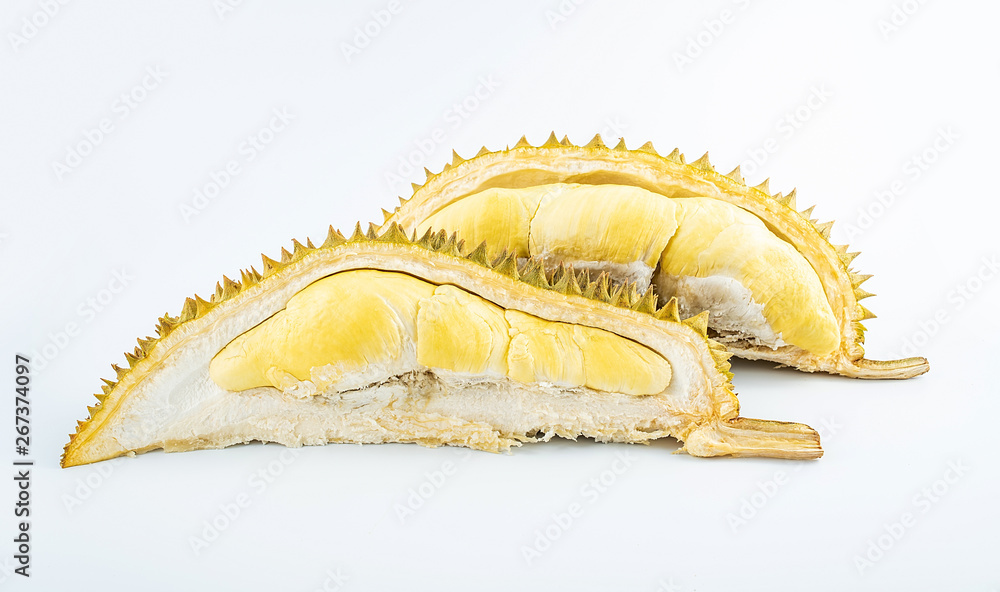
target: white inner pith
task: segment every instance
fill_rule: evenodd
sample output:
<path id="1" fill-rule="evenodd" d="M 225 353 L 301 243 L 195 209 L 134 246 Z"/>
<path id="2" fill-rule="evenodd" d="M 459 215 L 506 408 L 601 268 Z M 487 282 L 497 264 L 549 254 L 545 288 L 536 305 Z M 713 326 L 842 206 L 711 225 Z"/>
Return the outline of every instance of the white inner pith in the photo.
<path id="1" fill-rule="evenodd" d="M 362 443 L 416 442 L 428 445 L 460 445 L 493 452 L 506 450 L 521 442 L 558 436 L 573 438 L 582 435 L 602 441 L 642 442 L 683 432 L 685 401 L 674 401 L 670 395 L 641 397 L 596 391 L 582 387 L 569 388 L 543 383 L 528 385 L 505 378 L 463 376 L 445 371 L 425 369 L 388 377 L 382 381 L 357 389 L 342 391 L 332 389 L 323 395 L 294 399 L 271 387 L 261 387 L 237 393 L 221 392 L 158 433 L 165 449 L 188 447 L 194 441 L 212 441 L 218 447 L 255 440 L 275 442 L 290 446 L 313 445 L 342 441 Z"/>
<path id="2" fill-rule="evenodd" d="M 684 318 L 698 314 L 703 311 L 709 311 L 709 325 L 717 332 L 716 339 L 723 342 L 742 342 L 774 349 L 787 345 L 773 329 L 764 316 L 762 305 L 753 300 L 751 291 L 735 279 L 722 276 L 712 276 L 705 278 L 686 276 L 675 276 L 659 271 L 654 289 L 663 297 L 677 296 L 680 315 Z"/>

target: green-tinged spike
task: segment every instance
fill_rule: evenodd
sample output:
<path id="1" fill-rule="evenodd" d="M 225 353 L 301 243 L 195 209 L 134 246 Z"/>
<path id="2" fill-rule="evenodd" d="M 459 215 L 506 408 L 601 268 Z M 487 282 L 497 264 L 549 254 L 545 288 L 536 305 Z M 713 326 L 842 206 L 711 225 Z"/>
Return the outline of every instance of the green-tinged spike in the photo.
<path id="1" fill-rule="evenodd" d="M 569 293 L 570 278 L 570 274 L 562 263 L 560 263 L 553 274 L 550 282 L 552 290 L 565 295 Z"/>
<path id="2" fill-rule="evenodd" d="M 513 149 L 528 148 L 532 147 L 530 143 L 527 140 L 525 135 L 522 135 L 518 142 L 514 145 Z"/>
<path id="3" fill-rule="evenodd" d="M 835 221 L 832 220 L 827 222 L 819 224 L 815 224 L 817 229 L 825 239 L 829 239 L 831 234 L 831 229 Z"/>
<path id="4" fill-rule="evenodd" d="M 256 285 L 257 281 L 253 273 L 249 272 L 249 270 L 241 270 L 241 283 L 244 288 L 248 288 L 254 285 Z"/>
<path id="5" fill-rule="evenodd" d="M 728 351 L 726 347 L 720 343 L 714 340 L 710 340 L 709 343 L 709 347 L 712 349 L 722 351 Z"/>
<path id="6" fill-rule="evenodd" d="M 793 188 L 783 199 L 783 202 L 789 207 L 794 210 L 797 208 L 796 197 L 797 189 Z"/>
<path id="7" fill-rule="evenodd" d="M 140 348 L 143 352 L 144 356 L 149 352 L 150 352 L 157 341 L 157 339 L 149 336 L 137 339 Z"/>
<path id="8" fill-rule="evenodd" d="M 101 406 L 100 405 L 97 405 L 93 406 L 88 406 L 87 409 L 90 415 L 91 419 L 95 417 L 96 413 L 100 410 Z"/>
<path id="9" fill-rule="evenodd" d="M 435 176 L 436 176 L 429 168 L 425 167 L 424 166 L 425 178 L 425 182 Z"/>
<path id="10" fill-rule="evenodd" d="M 488 258 L 488 252 L 486 242 L 482 241 L 466 258 L 484 267 L 491 268 L 492 266 Z"/>
<path id="11" fill-rule="evenodd" d="M 223 290 L 221 282 L 217 282 L 215 288 L 214 292 L 210 296 L 210 302 L 217 302 L 221 301 L 222 297 Z"/>
<path id="12" fill-rule="evenodd" d="M 442 243 L 437 250 L 442 253 L 457 256 L 462 256 L 461 250 L 464 244 L 464 240 L 459 240 L 457 236 L 457 232 L 453 232 L 447 239 L 447 241 Z"/>
<path id="13" fill-rule="evenodd" d="M 596 291 L 596 284 L 590 278 L 590 273 L 589 268 L 575 273 L 577 284 L 581 291 L 581 294 L 588 298 L 593 298 Z"/>
<path id="14" fill-rule="evenodd" d="M 474 157 L 480 157 L 491 153 L 490 150 L 483 146 L 477 153 Z"/>
<path id="15" fill-rule="evenodd" d="M 170 334 L 174 328 L 178 323 L 178 318 L 172 317 L 168 314 L 166 314 L 158 320 L 158 324 L 155 328 L 159 338 L 163 338 Z"/>
<path id="16" fill-rule="evenodd" d="M 694 161 L 689 165 L 704 170 L 710 171 L 714 171 L 714 168 L 711 164 L 708 151 L 703 156 Z"/>
<path id="17" fill-rule="evenodd" d="M 681 322 L 691 327 L 703 335 L 707 336 L 708 321 L 709 315 L 709 311 L 704 311 L 696 315 L 685 319 Z"/>
<path id="18" fill-rule="evenodd" d="M 874 276 L 870 274 L 859 274 L 851 272 L 850 274 L 850 278 L 852 285 L 852 287 L 856 289 L 862 284 Z"/>
<path id="19" fill-rule="evenodd" d="M 624 138 L 619 138 L 619 142 L 617 143 L 613 149 L 617 151 L 628 151 L 627 146 L 625 141 Z"/>
<path id="20" fill-rule="evenodd" d="M 412 182 L 411 183 L 411 187 L 414 194 L 420 189 L 422 188 L 422 185 Z"/>
<path id="21" fill-rule="evenodd" d="M 181 323 L 191 320 L 197 316 L 197 305 L 193 298 L 188 297 L 185 301 L 178 321 Z"/>
<path id="22" fill-rule="evenodd" d="M 292 254 L 293 254 L 294 259 L 298 260 L 308 252 L 314 249 L 310 242 L 308 247 L 299 242 L 298 240 L 293 238 L 292 240 L 293 250 Z"/>
<path id="23" fill-rule="evenodd" d="M 602 272 L 594 283 L 596 284 L 596 290 L 593 296 L 604 302 L 611 302 L 610 286 L 611 284 L 609 276 L 606 272 Z"/>
<path id="24" fill-rule="evenodd" d="M 648 141 L 635 150 L 656 156 L 660 156 L 659 155 L 652 143 Z"/>
<path id="25" fill-rule="evenodd" d="M 336 229 L 331 224 L 329 227 L 327 236 L 320 248 L 331 248 L 340 245 L 348 240 Z M 360 230 L 360 224 L 356 229 Z"/>
<path id="26" fill-rule="evenodd" d="M 456 166 L 464 162 L 467 159 L 462 158 L 453 148 L 452 155 L 452 166 Z"/>
<path id="27" fill-rule="evenodd" d="M 656 311 L 654 316 L 661 320 L 676 322 L 680 321 L 678 301 L 676 297 L 671 297 L 663 306 Z"/>
<path id="28" fill-rule="evenodd" d="M 102 389 L 105 395 L 109 394 L 113 390 L 117 383 L 113 381 L 106 379 L 102 378 L 103 386 L 102 384 Z"/>
<path id="29" fill-rule="evenodd" d="M 408 244 L 411 242 L 403 230 L 396 222 L 392 222 L 388 229 L 376 240 L 382 242 L 398 244 Z"/>
<path id="30" fill-rule="evenodd" d="M 858 304 L 857 307 L 858 316 L 857 317 L 858 320 L 865 320 L 870 319 L 877 318 L 876 315 L 862 305 Z"/>
<path id="31" fill-rule="evenodd" d="M 655 314 L 657 301 L 658 297 L 654 290 L 651 286 L 645 292 L 639 300 L 634 304 L 633 309 L 642 313 Z"/>
<path id="32" fill-rule="evenodd" d="M 442 248 L 448 240 L 448 236 L 446 231 L 442 229 L 432 235 L 431 249 L 437 251 L 441 250 Z"/>
<path id="33" fill-rule="evenodd" d="M 502 274 L 515 279 L 519 279 L 519 275 L 517 267 L 517 258 L 516 253 L 508 253 L 505 249 L 500 255 L 494 263 L 493 267 L 495 271 Z"/>
<path id="34" fill-rule="evenodd" d="M 433 250 L 435 233 L 429 228 L 428 228 L 422 237 L 414 242 L 419 246 L 429 250 Z"/>
<path id="35" fill-rule="evenodd" d="M 282 265 L 288 264 L 292 261 L 293 257 L 292 255 L 286 248 L 282 247 L 280 253 L 280 261 Z"/>
<path id="36" fill-rule="evenodd" d="M 569 139 L 567 135 L 564 135 L 562 139 L 560 140 L 560 144 L 564 146 L 572 146 L 572 144 Z"/>
<path id="37" fill-rule="evenodd" d="M 814 205 L 805 209 L 800 212 L 800 215 L 807 220 L 811 220 L 812 213 L 815 207 L 815 205 Z"/>
<path id="38" fill-rule="evenodd" d="M 712 355 L 718 365 L 727 364 L 728 366 L 728 361 L 733 355 L 732 353 L 724 349 L 719 349 L 711 348 Z"/>
<path id="39" fill-rule="evenodd" d="M 212 309 L 215 305 L 207 301 L 206 301 L 196 294 L 194 298 L 196 303 L 196 316 L 201 317 Z"/>
<path id="40" fill-rule="evenodd" d="M 569 279 L 568 294 L 582 296 L 583 292 L 580 286 L 580 280 L 579 275 L 574 271 L 572 267 L 567 267 L 567 274 Z"/>
<path id="41" fill-rule="evenodd" d="M 685 164 L 685 159 L 684 155 L 680 152 L 679 148 L 674 148 L 669 154 L 665 156 L 666 159 L 681 164 Z"/>
<path id="42" fill-rule="evenodd" d="M 855 252 L 847 252 L 844 258 L 843 257 L 845 266 L 849 266 L 860 253 L 859 250 Z"/>
<path id="43" fill-rule="evenodd" d="M 529 259 L 525 267 L 526 268 L 520 279 L 524 282 L 535 287 L 544 288 L 550 288 L 542 266 L 537 260 Z"/>
<path id="44" fill-rule="evenodd" d="M 134 368 L 136 364 L 140 359 L 140 358 L 136 356 L 129 352 L 124 352 L 124 355 L 129 366 L 129 369 Z"/>
<path id="45" fill-rule="evenodd" d="M 377 240 L 378 236 L 378 228 L 375 224 L 370 222 L 369 225 L 368 230 L 365 236 L 368 241 L 373 241 Z"/>
<path id="46" fill-rule="evenodd" d="M 626 307 L 631 309 L 638 301 L 640 297 L 638 293 L 638 288 L 636 282 L 627 283 L 622 286 L 622 299 L 619 304 L 619 306 Z"/>
<path id="47" fill-rule="evenodd" d="M 239 293 L 241 289 L 241 285 L 224 275 L 223 277 L 222 292 L 221 296 L 223 300 L 227 300 Z"/>
<path id="48" fill-rule="evenodd" d="M 593 137 L 593 139 L 584 146 L 585 148 L 596 149 L 606 149 L 607 147 L 603 141 L 599 133 Z"/>
<path id="49" fill-rule="evenodd" d="M 752 188 L 762 192 L 770 197 L 769 182 L 769 178 Z"/>
<path id="50" fill-rule="evenodd" d="M 129 369 L 124 368 L 120 367 L 116 364 L 112 364 L 112 367 L 116 374 L 119 383 L 123 377 L 128 373 Z"/>
<path id="51" fill-rule="evenodd" d="M 612 284 L 609 288 L 609 299 L 608 301 L 611 305 L 620 307 L 627 308 L 628 304 L 626 292 L 626 284 Z"/>
<path id="52" fill-rule="evenodd" d="M 262 261 L 262 268 L 264 277 L 268 277 L 281 267 L 281 264 L 277 261 L 271 259 L 262 253 L 261 255 Z"/>
<path id="53" fill-rule="evenodd" d="M 860 288 L 854 288 L 855 299 L 859 301 L 863 299 L 874 296 L 876 295 Z"/>
<path id="54" fill-rule="evenodd" d="M 726 176 L 741 184 L 745 183 L 741 172 L 741 168 L 738 164 L 733 170 L 725 175 Z"/>
<path id="55" fill-rule="evenodd" d="M 544 143 L 539 147 L 544 148 L 550 148 L 559 147 L 560 143 L 553 130 Z"/>
<path id="56" fill-rule="evenodd" d="M 107 396 L 106 394 L 95 394 L 94 396 L 98 401 L 99 405 L 103 405 L 105 400 L 106 400 Z"/>

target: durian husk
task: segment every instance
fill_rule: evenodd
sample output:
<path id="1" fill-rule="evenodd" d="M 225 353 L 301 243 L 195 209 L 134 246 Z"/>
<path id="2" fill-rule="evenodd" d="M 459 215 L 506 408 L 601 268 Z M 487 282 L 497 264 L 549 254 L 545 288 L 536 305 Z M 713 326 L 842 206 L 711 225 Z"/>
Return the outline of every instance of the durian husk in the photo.
<path id="1" fill-rule="evenodd" d="M 414 228 L 438 210 L 470 194 L 494 187 L 518 188 L 555 183 L 613 184 L 638 186 L 666 197 L 702 196 L 722 200 L 756 215 L 780 238 L 791 244 L 804 256 L 820 278 L 841 332 L 840 348 L 827 355 L 816 355 L 791 345 L 775 348 L 747 343 L 727 343 L 728 349 L 741 358 L 768 360 L 809 372 L 819 371 L 866 379 L 903 379 L 923 374 L 930 368 L 926 359 L 921 357 L 884 361 L 865 359 L 863 322 L 876 316 L 859 302 L 874 295 L 860 288 L 871 276 L 855 271 L 850 265 L 859 252 L 850 252 L 847 245 L 834 245 L 829 239 L 833 221 L 823 222 L 811 219 L 812 206 L 799 212 L 794 189 L 787 194 L 770 192 L 768 179 L 755 186 L 746 185 L 738 166 L 727 174 L 718 173 L 706 154 L 689 164 L 678 148 L 663 156 L 649 142 L 630 150 L 623 139 L 609 148 L 598 135 L 581 147 L 552 133 L 544 143 L 533 147 L 524 136 L 514 146 L 492 152 L 484 146 L 475 156 L 466 160 L 453 151 L 453 160 L 438 174 L 427 169 L 424 185 L 413 184 L 413 194 L 408 198 L 399 198 L 401 205 L 391 212 L 384 210 L 385 224 L 397 223 L 405 229 Z"/>
<path id="2" fill-rule="evenodd" d="M 359 224 L 349 239 L 331 227 L 323 245 L 293 241 L 293 250 L 282 249 L 278 260 L 262 255 L 262 271 L 242 270 L 239 282 L 224 276 L 208 300 L 196 295 L 186 300 L 178 316 L 164 315 L 156 326 L 157 337 L 140 338 L 134 350 L 125 354 L 127 366 L 112 365 L 116 378 L 104 381 L 103 391 L 66 446 L 61 462 L 64 468 L 165 447 L 162 442 L 127 450 L 109 435 L 111 426 L 121 426 L 123 413 L 141 390 L 154 387 L 165 372 L 192 372 L 192 368 L 177 368 L 178 353 L 197 348 L 204 339 L 234 315 L 244 315 L 254 304 L 274 300 L 277 291 L 300 290 L 319 278 L 350 269 L 375 269 L 407 273 L 437 284 L 453 284 L 507 309 L 514 308 L 543 318 L 609 330 L 642 344 L 664 339 L 677 340 L 693 351 L 698 366 L 689 370 L 702 376 L 703 391 L 695 394 L 710 405 L 683 419 L 683 428 L 670 435 L 693 444 L 680 450 L 698 456 L 761 456 L 801 459 L 821 457 L 818 433 L 802 424 L 740 418 L 726 348 L 707 337 L 707 314 L 680 320 L 675 299 L 658 308 L 654 292 L 639 293 L 633 285 L 612 285 L 605 274 L 594 280 L 567 267 L 547 271 L 538 260 L 519 263 L 513 254 L 490 261 L 485 243 L 463 256 L 463 244 L 452 234 L 427 232 L 422 238 L 408 237 L 398 225 L 391 224 L 380 234 L 373 225 L 365 234 Z M 223 447 L 233 443 L 195 440 L 170 443 L 170 451 Z M 129 429 L 142 429 L 142 418 Z"/>

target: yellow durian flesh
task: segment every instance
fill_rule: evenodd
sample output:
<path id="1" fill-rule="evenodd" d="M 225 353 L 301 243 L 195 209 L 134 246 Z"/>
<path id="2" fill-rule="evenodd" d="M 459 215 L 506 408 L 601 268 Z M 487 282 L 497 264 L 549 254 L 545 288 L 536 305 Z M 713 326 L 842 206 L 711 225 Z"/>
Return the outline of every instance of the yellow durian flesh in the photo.
<path id="1" fill-rule="evenodd" d="M 628 264 L 639 261 L 651 268 L 655 267 L 662 252 L 677 226 L 674 203 L 670 200 L 661 198 L 642 188 L 618 185 L 582 185 L 558 184 L 548 186 L 530 226 L 529 249 L 531 255 L 575 261 L 603 261 L 620 264 Z"/>
<path id="2" fill-rule="evenodd" d="M 652 394 L 665 390 L 671 378 L 671 368 L 665 359 L 642 345 L 602 330 L 584 326 L 561 323 L 551 323 L 517 311 L 507 311 L 505 316 L 511 328 L 509 364 L 511 377 L 522 382 L 544 381 L 563 386 L 583 385 L 596 390 L 637 394 Z"/>
<path id="3" fill-rule="evenodd" d="M 520 190 L 498 189 L 488 189 L 468 198 L 453 203 L 424 220 L 417 230 L 419 236 L 429 229 L 447 228 L 463 237 L 467 244 L 475 246 L 486 240 L 489 250 L 488 256 L 493 259 L 504 250 L 522 257 L 528 257 L 529 246 L 530 222 L 542 197 L 549 190 L 544 186 Z"/>
<path id="4" fill-rule="evenodd" d="M 749 290 L 753 305 L 762 306 L 764 319 L 781 341 L 818 355 L 830 354 L 840 346 L 840 334 L 836 319 L 819 277 L 806 260 L 793 246 L 772 233 L 757 216 L 724 201 L 708 198 L 667 198 L 639 187 L 609 184 L 597 185 L 561 183 L 521 188 L 491 188 L 455 201 L 427 218 L 420 229 L 431 226 L 452 229 L 470 245 L 493 242 L 523 257 L 539 257 L 569 262 L 603 262 L 624 265 L 640 262 L 650 270 L 660 265 L 659 273 L 700 278 L 723 277 L 732 279 Z"/>
<path id="5" fill-rule="evenodd" d="M 268 386 L 284 389 L 294 386 L 293 382 L 313 379 L 317 368 L 323 368 L 326 379 L 332 367 L 342 376 L 360 372 L 372 364 L 389 364 L 401 358 L 409 345 L 414 346 L 416 366 L 410 370 L 429 368 L 488 378 L 507 378 L 524 383 L 548 382 L 561 387 L 582 387 L 631 395 L 652 395 L 665 391 L 671 379 L 670 363 L 651 349 L 606 330 L 541 319 L 515 310 L 505 310 L 478 296 L 449 285 L 438 286 L 401 273 L 361 270 L 331 275 L 308 286 L 290 299 L 286 308 L 233 340 L 215 356 L 210 365 L 210 377 L 222 388 L 233 391 Z"/>
<path id="6" fill-rule="evenodd" d="M 211 362 L 210 375 L 215 382 L 227 390 L 238 391 L 260 386 L 283 386 L 282 379 L 286 374 L 300 381 L 310 379 L 313 367 L 329 364 L 339 367 L 341 373 L 349 373 L 374 363 L 384 363 L 399 357 L 405 341 L 415 338 L 418 300 L 433 296 L 434 286 L 405 274 L 368 270 L 356 270 L 320 279 L 293 296 L 284 309 L 229 343 Z M 378 291 L 358 290 L 364 284 L 379 285 Z"/>
<path id="7" fill-rule="evenodd" d="M 507 372 L 508 325 L 505 318 L 503 309 L 481 298 L 453 286 L 444 285 L 435 287 L 433 298 L 421 300 L 417 314 L 417 362 L 425 367 L 446 369 L 463 373 L 505 376 Z"/>
<path id="8" fill-rule="evenodd" d="M 602 261 L 625 264 L 640 261 L 653 269 L 676 226 L 674 207 L 670 200 L 659 199 L 643 188 L 618 185 L 551 184 L 517 189 L 491 188 L 454 202 L 428 217 L 417 229 L 419 235 L 429 228 L 445 228 L 456 232 L 472 247 L 485 241 L 490 248 L 489 256 L 495 257 L 504 249 L 521 257 L 538 256 L 577 261 Z"/>
<path id="9" fill-rule="evenodd" d="M 718 276 L 733 278 L 751 291 L 754 301 L 762 305 L 765 318 L 785 342 L 822 356 L 835 351 L 840 343 L 840 335 L 834 314 L 817 275 L 805 259 L 790 245 L 771 233 L 760 219 L 746 211 L 721 201 L 708 198 L 673 198 L 678 207 L 679 227 L 662 256 L 660 272 L 676 276 L 705 277 Z"/>
<path id="10" fill-rule="evenodd" d="M 510 352 L 508 357 L 509 375 L 515 380 L 526 383 L 535 382 L 548 382 L 561 386 L 580 386 L 586 383 L 583 355 L 573 338 L 573 325 L 558 323 L 551 323 L 517 311 L 507 311 L 505 316 L 510 327 Z"/>

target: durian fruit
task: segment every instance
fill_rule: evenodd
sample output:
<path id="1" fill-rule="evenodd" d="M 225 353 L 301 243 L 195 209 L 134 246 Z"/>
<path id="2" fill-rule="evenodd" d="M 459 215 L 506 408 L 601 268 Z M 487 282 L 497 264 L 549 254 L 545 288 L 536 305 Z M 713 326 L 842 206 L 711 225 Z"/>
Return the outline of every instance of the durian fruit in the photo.
<path id="1" fill-rule="evenodd" d="M 928 371 L 925 358 L 880 361 L 864 359 L 864 321 L 875 316 L 859 302 L 872 295 L 860 287 L 869 277 L 849 267 L 856 254 L 829 242 L 831 222 L 821 223 L 810 219 L 812 208 L 797 212 L 795 192 L 770 195 L 767 180 L 753 188 L 745 184 L 738 168 L 725 175 L 716 172 L 706 155 L 689 164 L 677 149 L 661 157 L 649 143 L 630 151 L 623 140 L 611 149 L 597 136 L 583 147 L 552 135 L 541 146 L 531 146 L 524 137 L 514 147 L 492 152 L 484 148 L 468 161 L 457 155 L 438 175 L 427 171 L 426 182 L 392 212 L 384 211 L 386 222 L 418 233 L 431 226 L 455 232 L 471 246 L 485 241 L 495 249 L 553 264 L 572 264 L 575 269 L 609 273 L 613 281 L 655 286 L 661 303 L 676 297 L 682 316 L 708 311 L 710 334 L 740 358 L 769 360 L 810 372 L 821 371 L 862 378 L 909 378 Z"/>
<path id="2" fill-rule="evenodd" d="M 605 273 L 596 278 L 563 265 L 547 270 L 536 259 L 518 263 L 516 255 L 502 252 L 492 259 L 485 243 L 463 256 L 463 244 L 453 235 L 430 231 L 408 238 L 397 225 L 363 234 L 359 225 L 350 240 L 331 228 L 322 247 L 296 242 L 276 261 L 263 256 L 263 272 L 245 270 L 239 283 L 224 276 L 211 299 L 188 298 L 179 316 L 164 315 L 157 327 L 158 337 L 143 338 L 104 390 L 65 448 L 64 468 L 157 449 L 184 451 L 259 441 L 295 446 L 342 442 L 413 442 L 428 446 L 455 445 L 496 452 L 527 442 L 585 436 L 604 441 L 643 443 L 670 435 L 685 442 L 681 450 L 695 456 L 763 456 L 809 460 L 822 455 L 817 433 L 806 425 L 740 418 L 725 348 L 707 337 L 705 313 L 681 321 L 675 299 L 658 308 L 653 290 L 639 291 L 634 283 L 613 285 Z"/>

